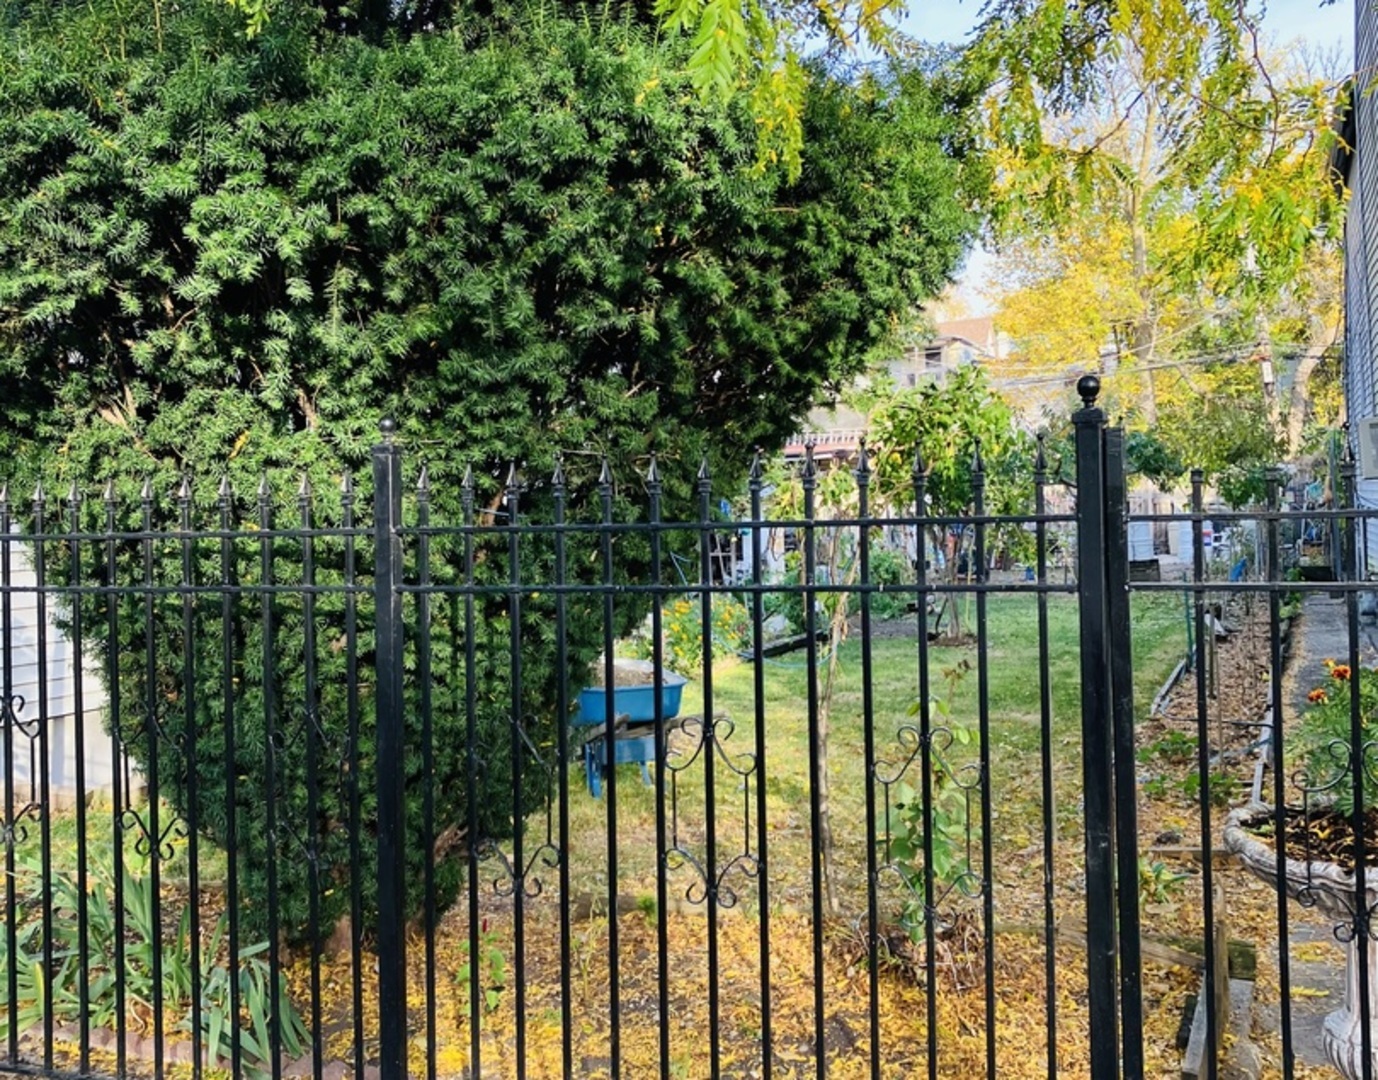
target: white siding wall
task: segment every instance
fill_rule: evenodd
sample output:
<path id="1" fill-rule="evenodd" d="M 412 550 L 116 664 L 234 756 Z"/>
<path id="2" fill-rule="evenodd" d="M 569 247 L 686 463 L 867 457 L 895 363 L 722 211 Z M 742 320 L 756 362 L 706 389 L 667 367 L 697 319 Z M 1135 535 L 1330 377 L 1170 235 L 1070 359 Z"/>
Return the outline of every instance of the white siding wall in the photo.
<path id="1" fill-rule="evenodd" d="M 1350 176 L 1351 200 L 1346 223 L 1345 250 L 1345 297 L 1346 319 L 1345 358 L 1345 391 L 1351 430 L 1357 430 L 1357 420 L 1378 414 L 1378 394 L 1375 390 L 1375 330 L 1372 305 L 1378 297 L 1378 213 L 1378 99 L 1365 90 L 1378 67 L 1378 17 L 1372 4 L 1359 0 L 1356 5 L 1356 65 L 1358 87 L 1353 96 L 1356 124 L 1355 154 Z M 1378 520 L 1366 522 L 1366 566 L 1358 567 L 1361 574 L 1378 574 Z M 1361 481 L 1358 486 L 1358 503 L 1365 508 L 1378 508 L 1378 481 Z"/>
<path id="2" fill-rule="evenodd" d="M 71 643 L 58 627 L 57 599 L 49 595 L 42 620 L 36 592 L 12 591 L 8 627 L 0 618 L 0 650 L 9 649 L 10 685 L 0 689 L 16 711 L 19 722 L 12 730 L 16 800 L 36 799 L 37 782 L 43 771 L 38 733 L 45 729 L 48 736 L 48 773 L 51 791 L 56 799 L 69 801 L 76 794 L 78 723 L 84 747 L 86 791 L 106 791 L 112 783 L 112 750 L 102 722 L 106 701 L 103 685 L 89 658 L 85 665 L 79 664 Z M 32 589 L 37 584 L 26 545 L 10 543 L 10 587 L 15 590 Z M 4 768 L 3 747 L 0 743 L 0 769 Z M 78 697 L 85 716 L 77 717 Z M 40 668 L 40 643 L 45 654 Z"/>

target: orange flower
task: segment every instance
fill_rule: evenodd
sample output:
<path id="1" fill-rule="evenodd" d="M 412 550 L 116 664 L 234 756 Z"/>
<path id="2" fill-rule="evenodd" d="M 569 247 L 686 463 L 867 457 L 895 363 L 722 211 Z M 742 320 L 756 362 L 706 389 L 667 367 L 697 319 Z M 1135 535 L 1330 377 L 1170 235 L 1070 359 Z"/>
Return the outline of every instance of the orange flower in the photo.
<path id="1" fill-rule="evenodd" d="M 1323 662 L 1327 670 L 1333 670 L 1336 666 L 1336 661 L 1331 658 L 1326 658 Z"/>
<path id="2" fill-rule="evenodd" d="M 1351 674 L 1350 666 L 1341 664 L 1334 666 L 1331 670 L 1331 674 L 1333 678 L 1343 681 L 1349 679 Z"/>
<path id="3" fill-rule="evenodd" d="M 1322 688 L 1315 688 L 1308 695 L 1308 701 L 1312 703 L 1324 703 L 1329 700 L 1326 691 Z"/>

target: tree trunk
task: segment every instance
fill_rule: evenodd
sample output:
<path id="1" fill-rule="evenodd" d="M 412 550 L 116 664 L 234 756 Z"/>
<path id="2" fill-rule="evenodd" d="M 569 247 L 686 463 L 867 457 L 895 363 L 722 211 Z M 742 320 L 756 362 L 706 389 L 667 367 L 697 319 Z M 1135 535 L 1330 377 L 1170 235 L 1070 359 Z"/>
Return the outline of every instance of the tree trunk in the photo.
<path id="1" fill-rule="evenodd" d="M 1309 380 L 1323 358 L 1326 347 L 1312 342 L 1303 355 L 1298 365 L 1291 390 L 1287 422 L 1287 455 L 1289 459 L 1295 458 L 1300 449 L 1309 397 Z"/>
<path id="2" fill-rule="evenodd" d="M 828 739 L 829 741 L 831 704 L 839 671 L 840 646 L 845 636 L 848 605 L 846 593 L 837 594 L 837 604 L 832 616 L 829 640 L 830 652 L 817 720 L 818 762 L 818 773 L 815 779 L 820 809 L 820 834 L 817 839 L 820 849 L 825 909 L 830 916 L 838 916 L 840 909 L 835 871 L 835 844 L 831 826 Z"/>
<path id="3" fill-rule="evenodd" d="M 930 537 L 935 551 L 941 552 L 944 560 L 941 574 L 937 578 L 942 584 L 952 586 L 959 583 L 958 567 L 962 548 L 960 541 L 952 544 L 950 550 L 948 542 L 952 532 L 948 527 L 930 526 Z M 938 601 L 939 610 L 945 611 L 947 622 L 947 636 L 958 639 L 961 633 L 961 623 L 954 593 L 939 594 Z M 925 629 L 927 627 L 925 614 Z"/>
<path id="4" fill-rule="evenodd" d="M 1140 403 L 1144 422 L 1151 428 L 1157 424 L 1156 392 L 1151 368 L 1156 350 L 1156 322 L 1155 305 L 1150 278 L 1147 251 L 1148 247 L 1145 203 L 1153 176 L 1157 103 L 1155 96 L 1149 92 L 1145 97 L 1146 110 L 1137 171 L 1130 191 L 1128 217 L 1132 240 L 1132 270 L 1142 307 L 1132 327 L 1132 353 L 1142 381 Z"/>
<path id="5" fill-rule="evenodd" d="M 819 846 L 825 909 L 830 916 L 838 916 L 840 909 L 835 871 L 835 843 L 831 826 L 829 758 L 830 711 L 840 667 L 840 647 L 846 635 L 849 606 L 849 593 L 835 593 L 836 602 L 830 617 L 829 658 L 819 704 L 816 732 L 818 755 L 817 773 L 814 779 L 819 805 L 820 834 L 815 841 Z M 829 581 L 839 581 L 840 544 L 834 541 L 829 567 Z M 855 556 L 841 583 L 846 587 L 854 584 L 859 569 Z"/>

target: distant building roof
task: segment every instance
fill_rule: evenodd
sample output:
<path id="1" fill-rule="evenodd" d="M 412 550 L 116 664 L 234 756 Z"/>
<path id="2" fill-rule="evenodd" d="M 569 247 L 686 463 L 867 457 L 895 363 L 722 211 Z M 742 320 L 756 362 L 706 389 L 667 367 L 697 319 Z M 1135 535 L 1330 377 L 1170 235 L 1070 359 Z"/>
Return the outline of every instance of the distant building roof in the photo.
<path id="1" fill-rule="evenodd" d="M 945 321 L 936 324 L 936 333 L 939 338 L 959 338 L 988 351 L 993 348 L 996 336 L 993 317 L 989 316 L 977 317 Z"/>

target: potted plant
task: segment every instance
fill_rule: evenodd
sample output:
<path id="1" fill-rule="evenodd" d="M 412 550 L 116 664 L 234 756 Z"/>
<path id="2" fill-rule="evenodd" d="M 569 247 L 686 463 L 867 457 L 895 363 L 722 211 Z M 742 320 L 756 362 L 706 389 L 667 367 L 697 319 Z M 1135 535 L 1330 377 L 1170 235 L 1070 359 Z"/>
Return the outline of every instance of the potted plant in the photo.
<path id="1" fill-rule="evenodd" d="M 1294 740 L 1302 767 L 1294 777 L 1301 803 L 1284 807 L 1280 816 L 1274 808 L 1256 805 L 1234 810 L 1225 821 L 1224 842 L 1252 873 L 1341 924 L 1336 934 L 1348 947 L 1345 1005 L 1324 1019 L 1323 1042 L 1329 1060 L 1343 1076 L 1355 1080 L 1363 1074 L 1359 949 L 1367 950 L 1369 1017 L 1374 1067 L 1378 1071 L 1378 941 L 1363 929 L 1378 900 L 1378 757 L 1373 736 L 1378 728 L 1378 670 L 1353 672 L 1348 665 L 1327 661 L 1328 680 L 1308 694 L 1309 705 Z M 1361 779 L 1366 874 L 1361 885 L 1356 869 L 1354 818 L 1356 773 Z M 1354 694 L 1358 694 L 1360 768 L 1354 761 L 1356 742 L 1351 723 Z"/>

